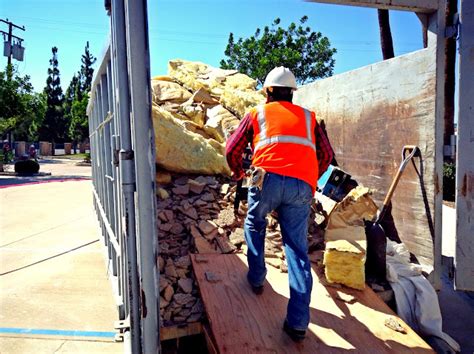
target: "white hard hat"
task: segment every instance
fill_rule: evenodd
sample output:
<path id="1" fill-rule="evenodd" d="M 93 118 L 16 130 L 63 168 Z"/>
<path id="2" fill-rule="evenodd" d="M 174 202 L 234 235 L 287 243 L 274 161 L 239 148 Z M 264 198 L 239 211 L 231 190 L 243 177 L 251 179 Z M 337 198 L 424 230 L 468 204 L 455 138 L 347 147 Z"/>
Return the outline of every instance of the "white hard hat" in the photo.
<path id="1" fill-rule="evenodd" d="M 287 87 L 291 88 L 295 90 L 297 89 L 296 79 L 293 73 L 287 68 L 281 66 L 273 69 L 269 72 L 265 80 L 263 87 Z"/>

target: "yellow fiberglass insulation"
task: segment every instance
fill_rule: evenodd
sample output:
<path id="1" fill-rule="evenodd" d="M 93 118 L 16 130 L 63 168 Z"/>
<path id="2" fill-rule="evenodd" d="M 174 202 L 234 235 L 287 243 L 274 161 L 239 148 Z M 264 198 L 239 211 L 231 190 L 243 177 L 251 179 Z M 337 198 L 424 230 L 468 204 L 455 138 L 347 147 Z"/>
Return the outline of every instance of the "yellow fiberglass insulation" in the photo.
<path id="1" fill-rule="evenodd" d="M 224 155 L 224 146 L 213 139 L 207 139 L 201 135 L 185 129 L 183 122 L 173 117 L 171 113 L 153 104 L 152 116 L 155 133 L 156 157 L 156 163 L 162 168 L 169 171 L 183 173 L 214 174 L 219 174 L 230 175 L 230 171 Z"/>
<path id="2" fill-rule="evenodd" d="M 364 289 L 365 285 L 365 264 L 367 243 L 365 233 L 364 220 L 372 220 L 375 216 L 377 211 L 377 207 L 371 198 L 369 189 L 359 186 L 351 191 L 333 210 L 330 215 L 325 235 L 326 243 L 324 256 L 325 274 L 328 282 L 342 284 L 355 289 Z"/>

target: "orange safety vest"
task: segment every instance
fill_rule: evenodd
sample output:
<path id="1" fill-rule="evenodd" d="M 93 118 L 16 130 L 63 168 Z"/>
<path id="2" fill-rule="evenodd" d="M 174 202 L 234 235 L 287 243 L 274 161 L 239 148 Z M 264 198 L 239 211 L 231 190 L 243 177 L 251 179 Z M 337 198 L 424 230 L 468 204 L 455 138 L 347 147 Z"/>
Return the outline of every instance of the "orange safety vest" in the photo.
<path id="1" fill-rule="evenodd" d="M 269 172 L 300 179 L 308 183 L 314 190 L 316 186 L 318 177 L 318 164 L 316 152 L 316 138 L 314 132 L 317 123 L 314 113 L 301 107 L 285 101 L 278 101 L 259 106 L 250 111 L 254 133 L 253 140 L 253 157 L 252 164 Z"/>

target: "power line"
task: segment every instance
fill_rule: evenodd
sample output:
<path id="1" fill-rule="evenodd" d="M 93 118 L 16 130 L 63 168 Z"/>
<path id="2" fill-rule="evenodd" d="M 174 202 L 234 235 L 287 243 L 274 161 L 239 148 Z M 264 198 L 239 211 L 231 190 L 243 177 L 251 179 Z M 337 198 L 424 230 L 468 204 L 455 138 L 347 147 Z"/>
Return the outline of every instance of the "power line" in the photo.
<path id="1" fill-rule="evenodd" d="M 212 33 L 177 30 L 157 27 L 155 28 L 149 28 L 150 34 L 161 34 L 183 36 L 191 36 L 190 40 L 195 37 L 225 38 L 228 38 L 229 34 Z M 69 27 L 76 26 L 83 28 L 85 25 L 89 28 L 93 27 L 102 29 L 104 27 L 96 23 L 76 22 L 46 19 L 35 17 L 31 17 L 19 16 L 18 18 L 43 22 L 47 24 L 52 24 L 53 26 L 56 24 L 61 25 L 63 24 Z M 346 44 L 360 44 L 365 45 L 378 44 L 378 41 L 360 40 L 354 40 L 342 39 L 334 37 L 328 38 L 329 38 L 331 42 L 336 42 Z M 399 42 L 397 43 L 409 46 L 414 46 L 420 44 L 416 42 Z M 75 30 L 71 29 L 68 31 L 75 32 L 97 34 L 104 33 Z M 67 31 L 69 30 L 62 27 L 45 27 L 40 25 L 41 28 L 54 29 L 58 29 Z"/>

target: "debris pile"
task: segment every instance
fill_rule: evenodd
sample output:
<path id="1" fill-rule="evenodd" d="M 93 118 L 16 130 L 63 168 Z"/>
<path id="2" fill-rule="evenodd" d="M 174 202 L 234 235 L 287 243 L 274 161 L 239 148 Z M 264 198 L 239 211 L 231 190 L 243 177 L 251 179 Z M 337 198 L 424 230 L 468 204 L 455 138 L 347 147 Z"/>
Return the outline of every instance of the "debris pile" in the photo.
<path id="1" fill-rule="evenodd" d="M 192 272 L 189 253 L 223 253 L 246 252 L 243 225 L 246 208 L 246 204 L 241 205 L 238 215 L 234 214 L 235 183 L 225 176 L 207 176 L 162 172 L 157 173 L 158 213 L 158 218 L 160 285 L 160 311 L 161 323 L 165 326 L 177 325 L 200 320 L 203 310 Z M 267 264 L 280 269 L 283 273 L 287 271 L 281 235 L 276 215 L 269 215 L 268 220 L 265 256 Z M 324 237 L 313 216 L 309 228 L 309 251 L 324 249 Z"/>

